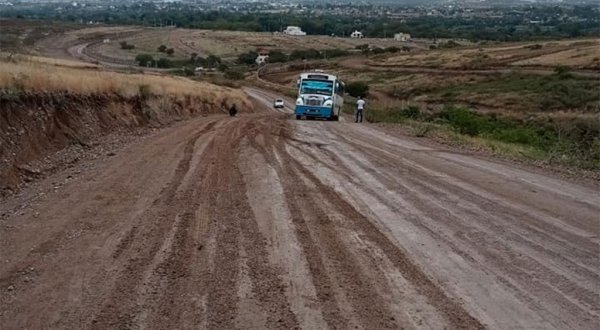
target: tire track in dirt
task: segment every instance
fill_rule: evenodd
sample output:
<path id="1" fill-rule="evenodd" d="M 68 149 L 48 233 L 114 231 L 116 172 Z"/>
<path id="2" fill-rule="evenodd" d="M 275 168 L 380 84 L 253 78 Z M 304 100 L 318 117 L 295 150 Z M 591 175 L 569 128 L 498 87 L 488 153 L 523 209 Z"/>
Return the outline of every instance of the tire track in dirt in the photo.
<path id="1" fill-rule="evenodd" d="M 335 274 L 335 280 L 333 284 L 337 284 L 344 293 L 345 298 L 349 301 L 358 320 L 363 327 L 381 329 L 398 327 L 386 304 L 377 293 L 373 285 L 361 270 L 355 266 L 357 260 L 350 252 L 338 235 L 335 224 L 325 210 L 320 209 L 318 199 L 330 197 L 324 194 L 315 195 L 311 188 L 302 183 L 306 174 L 298 163 L 293 160 L 285 150 L 285 144 L 279 144 L 276 155 L 287 165 L 283 167 L 278 164 L 270 164 L 284 173 L 283 186 L 297 232 L 304 243 L 305 252 L 309 259 L 313 259 L 310 263 L 320 263 L 319 267 L 311 267 L 311 271 L 319 271 L 331 269 Z M 329 318 L 331 311 L 337 312 L 338 305 L 330 309 L 324 317 L 330 326 L 344 328 L 353 321 L 348 319 L 348 324 Z M 319 299 L 330 297 L 340 299 L 335 290 Z M 322 277 L 317 276 L 313 279 L 320 288 Z M 330 276 L 325 280 L 328 282 L 334 279 Z M 287 138 L 291 137 L 289 131 Z"/>
<path id="2" fill-rule="evenodd" d="M 355 230 L 367 237 L 369 241 L 378 246 L 407 279 L 416 287 L 418 292 L 429 298 L 428 302 L 433 305 L 444 314 L 451 328 L 459 328 L 480 329 L 484 328 L 479 322 L 466 312 L 462 306 L 446 296 L 440 288 L 436 286 L 422 270 L 417 266 L 369 220 L 361 214 L 345 200 L 341 197 L 330 187 L 325 185 L 313 174 L 294 159 L 290 157 L 288 160 L 293 163 L 298 170 L 315 185 L 322 196 L 326 196 L 332 205 L 348 220 L 355 226 Z"/>
<path id="3" fill-rule="evenodd" d="M 178 192 L 179 187 L 183 184 L 183 179 L 190 169 L 195 144 L 199 138 L 215 126 L 216 122 L 211 122 L 194 134 L 185 144 L 182 157 L 177 166 L 173 178 L 161 193 L 158 199 L 154 201 L 152 207 L 139 217 L 139 221 L 144 221 L 137 226 L 132 227 L 133 234 L 128 233 L 124 236 L 126 240 L 119 244 L 113 256 L 117 259 L 127 256 L 123 269 L 112 291 L 111 297 L 107 300 L 92 321 L 92 328 L 103 328 L 115 326 L 131 328 L 134 320 L 139 311 L 137 301 L 139 294 L 139 286 L 143 284 L 145 269 L 156 266 L 153 261 L 161 248 L 168 232 L 172 230 L 179 212 L 188 205 L 191 194 L 189 190 Z"/>
<path id="4" fill-rule="evenodd" d="M 597 265 L 597 261 L 584 256 L 597 249 L 594 245 L 587 249 L 580 250 L 582 242 L 580 238 L 558 239 L 554 236 L 569 234 L 558 227 L 551 229 L 528 225 L 532 221 L 542 221 L 537 214 L 525 214 L 533 211 L 507 204 L 499 205 L 490 198 L 494 189 L 468 188 L 454 177 L 435 172 L 437 168 L 424 168 L 433 160 L 424 158 L 429 155 L 408 150 L 392 154 L 391 149 L 382 145 L 379 141 L 357 134 L 358 130 L 345 130 L 334 136 L 329 136 L 329 130 L 320 130 L 318 134 L 311 135 L 312 139 L 332 141 L 331 149 L 338 159 L 333 161 L 339 168 L 330 171 L 352 183 L 354 178 L 346 176 L 352 172 L 357 177 L 366 176 L 362 181 L 372 183 L 367 185 L 359 182 L 361 193 L 372 196 L 396 214 L 402 214 L 409 210 L 419 210 L 423 212 L 404 218 L 424 230 L 432 237 L 453 247 L 453 251 L 473 263 L 473 267 L 484 269 L 491 267 L 498 277 L 498 282 L 507 287 L 514 287 L 511 291 L 542 315 L 546 313 L 556 327 L 570 324 L 593 323 L 596 317 L 594 291 L 589 291 L 597 281 L 597 274 L 586 266 L 585 260 Z M 299 148 L 310 150 L 309 163 L 315 162 L 315 167 L 329 167 L 318 160 L 329 158 L 327 149 L 305 148 Z M 518 291 L 531 291 L 533 296 L 523 295 Z M 519 288 L 524 281 L 531 284 Z M 553 316 L 564 312 L 563 318 Z M 349 168 L 344 164 L 353 164 L 354 168 Z M 412 164 L 416 157 L 418 164 Z M 327 171 L 321 174 L 327 176 Z"/>
<path id="5" fill-rule="evenodd" d="M 433 237 L 437 237 L 438 241 L 447 243 L 454 252 L 473 262 L 484 264 L 480 258 L 484 258 L 494 264 L 500 278 L 504 279 L 505 285 L 513 287 L 515 291 L 529 291 L 549 300 L 555 289 L 537 281 L 530 273 L 537 274 L 537 279 L 556 286 L 564 295 L 573 297 L 592 307 L 595 294 L 568 281 L 565 277 L 554 272 L 527 255 L 525 250 L 522 255 L 513 254 L 508 247 L 501 248 L 505 243 L 484 233 L 488 232 L 503 233 L 502 227 L 490 221 L 482 224 L 488 228 L 481 228 L 475 221 L 468 226 L 462 225 L 463 219 L 478 218 L 484 211 L 475 212 L 461 208 L 459 214 L 447 205 L 442 205 L 435 201 L 449 198 L 445 192 L 441 197 L 439 192 L 433 190 L 418 188 L 410 188 L 402 183 L 391 184 L 395 179 L 382 173 L 372 173 L 389 190 L 396 190 L 405 197 L 407 202 L 423 212 L 415 217 L 406 218 L 414 220 L 413 224 L 424 229 Z M 442 214 L 444 221 L 437 221 L 440 225 L 445 223 L 449 227 L 441 232 L 457 232 L 456 236 L 461 238 L 460 245 L 431 229 L 421 220 L 427 219 L 432 220 Z M 574 315 L 579 313 L 578 305 L 563 301 L 562 306 Z M 512 283 L 511 278 L 517 283 L 528 277 L 533 284 L 527 287 L 519 287 Z M 402 212 L 398 205 L 388 203 L 386 199 L 379 198 L 380 202 L 396 212 Z M 536 301 L 526 296 L 520 295 L 521 299 L 538 308 L 543 309 Z M 427 204 L 415 196 L 427 195 L 433 197 Z M 515 242 L 530 243 L 521 238 L 509 237 L 507 238 Z M 478 254 L 468 254 L 464 252 L 469 247 L 475 249 Z M 354 164 L 360 164 L 365 170 L 370 167 L 355 159 Z M 503 218 L 488 215 L 500 223 L 505 222 Z M 410 183 L 415 183 L 415 176 L 404 179 Z M 454 191 L 456 196 L 463 196 L 466 191 Z M 508 276 L 504 274 L 504 269 L 513 269 Z M 505 210 L 499 210 L 499 214 L 506 213 Z M 371 191 L 372 195 L 377 196 L 376 191 Z M 499 253 L 499 249 L 503 251 L 504 256 Z M 558 295 L 555 300 L 562 300 Z M 581 317 L 590 318 L 589 314 Z M 472 200 L 478 200 L 475 195 Z M 498 208 L 490 204 L 493 209 Z"/>
<path id="6" fill-rule="evenodd" d="M 425 210 L 432 207 L 438 209 L 430 212 L 430 216 L 443 213 L 447 214 L 451 217 L 448 222 L 458 224 L 462 223 L 464 218 L 476 218 L 484 214 L 493 220 L 479 224 L 473 223 L 481 232 L 487 231 L 501 234 L 509 240 L 523 245 L 546 257 L 550 256 L 553 263 L 560 264 L 567 263 L 569 269 L 575 271 L 572 276 L 583 275 L 587 282 L 596 283 L 600 280 L 599 276 L 581 264 L 575 263 L 571 258 L 580 259 L 584 258 L 593 263 L 595 259 L 595 255 L 565 243 L 577 241 L 574 237 L 570 237 L 566 240 L 558 239 L 553 235 L 549 235 L 550 229 L 540 226 L 524 224 L 522 218 L 528 218 L 528 222 L 536 221 L 516 209 L 501 207 L 484 195 L 476 193 L 476 189 L 467 189 L 453 184 L 435 185 L 428 181 L 421 179 L 423 175 L 404 176 L 403 183 L 396 179 L 404 174 L 395 169 L 399 163 L 404 163 L 405 161 L 379 152 L 366 146 L 361 146 L 361 150 L 370 156 L 371 161 L 377 166 L 395 171 L 397 175 L 389 175 L 384 172 L 372 173 L 389 189 L 398 189 L 409 201 L 420 209 Z M 460 208 L 451 208 L 455 203 L 449 196 L 464 196 L 467 195 Z M 511 229 L 515 223 L 521 224 L 527 231 L 524 235 Z M 434 197 L 425 205 L 423 201 L 412 196 L 426 195 Z M 361 160 L 353 159 L 352 163 L 359 164 L 365 170 L 373 165 L 363 164 Z M 533 267 L 546 267 L 541 265 L 534 259 L 525 262 Z M 570 251 L 566 254 L 559 254 L 552 252 L 552 248 Z M 496 247 L 504 244 L 489 237 L 485 242 L 495 242 Z M 579 290 L 570 286 L 564 294 L 571 294 Z M 457 231 L 464 233 L 472 232 L 469 228 L 463 227 Z M 532 240 L 533 236 L 540 242 L 544 242 L 544 246 Z M 548 268 L 540 273 L 546 274 L 552 273 Z M 581 296 L 594 296 L 582 292 Z M 478 206 L 484 204 L 485 210 Z M 558 232 L 556 228 L 551 232 Z M 553 282 L 566 282 L 562 280 Z M 526 254 L 525 250 L 519 251 Z"/>
<path id="7" fill-rule="evenodd" d="M 238 166 L 239 144 L 244 137 L 257 131 L 257 125 L 264 125 L 269 120 L 240 120 L 241 124 L 216 137 L 218 150 L 215 154 L 220 156 L 215 160 L 214 173 L 210 176 L 214 181 L 208 186 L 218 190 L 210 211 L 217 226 L 217 234 L 215 282 L 210 285 L 212 289 L 208 297 L 208 328 L 228 328 L 245 325 L 236 324 L 235 320 L 236 314 L 232 299 L 237 303 L 240 263 L 240 246 L 243 246 L 247 259 L 252 293 L 266 315 L 266 327 L 272 329 L 288 329 L 297 327 L 298 323 L 283 292 L 283 284 L 277 272 L 268 262 L 265 239 L 259 231 L 244 190 L 245 184 Z"/>

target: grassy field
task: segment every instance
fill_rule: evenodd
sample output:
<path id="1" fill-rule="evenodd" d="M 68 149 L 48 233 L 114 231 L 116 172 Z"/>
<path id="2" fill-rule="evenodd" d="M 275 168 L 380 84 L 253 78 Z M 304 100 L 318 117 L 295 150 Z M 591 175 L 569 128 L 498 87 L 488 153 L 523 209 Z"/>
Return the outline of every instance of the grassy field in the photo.
<path id="1" fill-rule="evenodd" d="M 96 68 L 87 66 L 81 66 L 81 62 L 76 62 L 35 57 L 22 56 L 13 58 L 1 57 L 0 62 L 0 89 L 11 90 L 17 92 L 21 91 L 36 92 L 68 92 L 78 94 L 92 94 L 96 93 L 117 94 L 124 96 L 135 96 L 142 90 L 153 95 L 184 96 L 191 96 L 213 104 L 237 102 L 242 105 L 248 102 L 244 93 L 238 90 L 202 82 L 193 81 L 186 78 L 169 76 L 144 74 L 128 74 L 102 71 Z"/>
<path id="2" fill-rule="evenodd" d="M 568 40 L 548 42 L 534 42 L 503 45 L 481 45 L 477 47 L 446 48 L 407 54 L 401 54 L 389 57 L 389 56 L 379 58 L 371 64 L 383 66 L 410 66 L 440 68 L 460 68 L 477 69 L 490 67 L 519 66 L 533 66 L 552 67 L 560 64 L 567 65 L 577 69 L 600 70 L 600 39 L 587 39 L 585 40 Z"/>
<path id="3" fill-rule="evenodd" d="M 81 40 L 92 40 L 101 41 L 108 38 L 111 42 L 98 45 L 91 50 L 102 56 L 112 57 L 119 61 L 128 60 L 133 60 L 137 54 L 142 53 L 150 54 L 156 57 L 165 55 L 156 50 L 161 45 L 174 49 L 173 59 L 184 59 L 195 53 L 203 57 L 211 55 L 232 59 L 241 53 L 263 49 L 278 49 L 286 51 L 310 49 L 354 49 L 359 45 L 367 44 L 383 48 L 393 46 L 399 47 L 408 44 L 389 39 L 358 39 L 324 36 L 307 36 L 301 37 L 289 36 L 278 33 L 268 33 L 225 31 L 196 30 L 173 28 L 112 27 L 97 27 L 72 31 L 64 35 L 67 39 L 75 37 Z M 134 46 L 133 50 L 122 50 L 119 44 L 122 40 Z M 423 45 L 411 43 L 411 47 L 422 48 Z"/>

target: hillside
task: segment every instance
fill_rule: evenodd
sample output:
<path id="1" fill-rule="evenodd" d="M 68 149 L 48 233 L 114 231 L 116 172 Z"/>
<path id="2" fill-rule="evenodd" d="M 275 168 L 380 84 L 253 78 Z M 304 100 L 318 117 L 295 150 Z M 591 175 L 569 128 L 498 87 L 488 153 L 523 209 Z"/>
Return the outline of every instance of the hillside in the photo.
<path id="1" fill-rule="evenodd" d="M 4 165 L 0 171 L 0 182 L 4 191 L 12 190 L 22 182 L 42 174 L 44 167 L 55 168 L 55 164 L 39 163 L 47 157 L 66 147 L 79 147 L 88 148 L 93 145 L 96 138 L 117 131 L 134 130 L 141 127 L 158 127 L 181 119 L 199 115 L 223 113 L 235 102 L 242 111 L 252 111 L 253 107 L 244 94 L 238 90 L 195 81 L 180 77 L 109 72 L 95 66 L 82 63 L 38 57 L 17 56 L 5 57 L 0 60 L 0 156 Z"/>

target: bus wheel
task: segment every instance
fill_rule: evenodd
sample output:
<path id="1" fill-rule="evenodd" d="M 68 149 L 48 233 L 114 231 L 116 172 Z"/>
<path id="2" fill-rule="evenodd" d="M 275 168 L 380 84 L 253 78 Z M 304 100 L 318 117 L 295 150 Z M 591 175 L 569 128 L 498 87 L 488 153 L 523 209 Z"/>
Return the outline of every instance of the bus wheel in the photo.
<path id="1" fill-rule="evenodd" d="M 301 116 L 300 115 L 296 115 L 296 120 L 301 120 Z"/>
<path id="2" fill-rule="evenodd" d="M 332 120 L 335 121 L 339 121 L 339 117 L 340 116 L 336 115 L 334 116 L 333 116 Z"/>

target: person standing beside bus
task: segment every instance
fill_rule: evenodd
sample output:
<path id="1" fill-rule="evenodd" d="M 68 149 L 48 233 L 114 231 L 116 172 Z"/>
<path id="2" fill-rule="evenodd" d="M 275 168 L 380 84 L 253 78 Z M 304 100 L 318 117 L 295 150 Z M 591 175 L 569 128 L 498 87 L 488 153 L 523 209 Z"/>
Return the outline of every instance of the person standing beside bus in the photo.
<path id="1" fill-rule="evenodd" d="M 364 121 L 363 120 L 363 114 L 366 103 L 360 95 L 356 103 L 357 108 L 356 111 L 356 117 L 355 121 L 356 123 Z M 359 122 L 359 118 L 360 116 L 360 120 Z"/>

